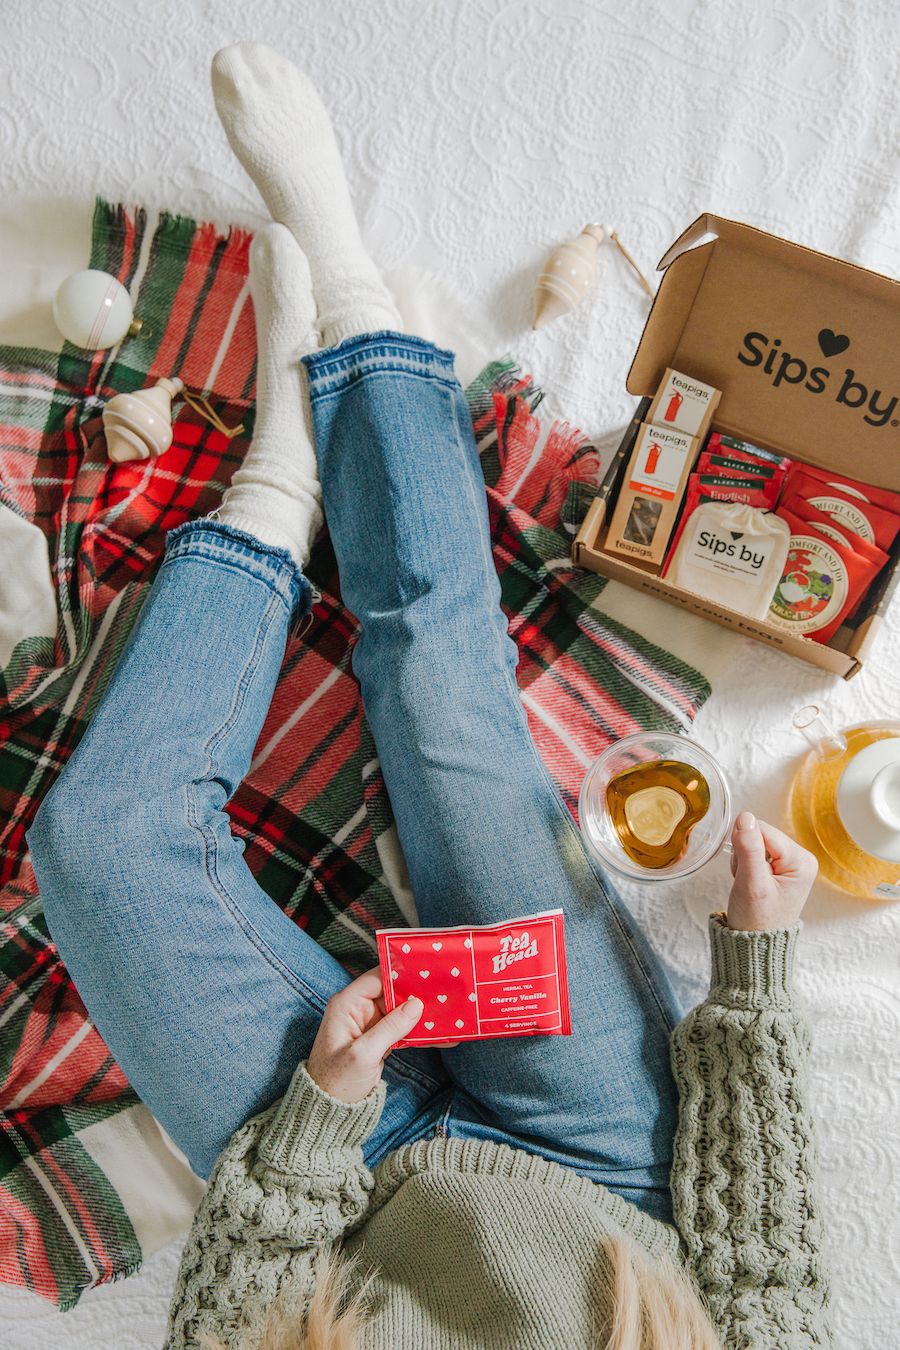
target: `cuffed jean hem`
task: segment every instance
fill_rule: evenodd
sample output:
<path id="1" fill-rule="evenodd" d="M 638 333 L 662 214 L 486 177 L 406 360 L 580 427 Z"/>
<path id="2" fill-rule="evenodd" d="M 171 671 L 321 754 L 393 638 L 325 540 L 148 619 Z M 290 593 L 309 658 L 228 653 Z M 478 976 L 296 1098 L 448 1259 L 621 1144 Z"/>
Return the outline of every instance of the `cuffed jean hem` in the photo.
<path id="1" fill-rule="evenodd" d="M 313 588 L 288 550 L 265 542 L 248 532 L 210 517 L 204 517 L 184 523 L 168 532 L 163 565 L 181 556 L 205 557 L 215 562 L 236 567 L 264 582 L 283 602 L 291 617 L 291 631 L 295 632 L 309 613 L 314 599 Z"/>
<path id="2" fill-rule="evenodd" d="M 308 371 L 310 397 L 339 392 L 358 379 L 373 371 L 424 375 L 455 383 L 454 355 L 451 351 L 439 348 L 425 339 L 389 330 L 350 337 L 335 347 L 311 353 L 301 358 Z"/>

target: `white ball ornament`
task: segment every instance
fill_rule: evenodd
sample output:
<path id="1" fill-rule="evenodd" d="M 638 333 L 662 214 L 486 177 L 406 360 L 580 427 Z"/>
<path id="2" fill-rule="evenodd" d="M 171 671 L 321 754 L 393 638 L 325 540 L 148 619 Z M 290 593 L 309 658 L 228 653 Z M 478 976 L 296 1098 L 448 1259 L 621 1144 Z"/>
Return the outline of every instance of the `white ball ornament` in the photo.
<path id="1" fill-rule="evenodd" d="M 131 299 L 128 292 L 114 276 L 95 269 L 86 269 L 70 275 L 59 286 L 53 301 L 54 320 L 63 337 L 76 346 L 86 350 L 96 350 L 111 347 L 128 334 L 133 335 L 140 331 L 141 321 L 134 318 Z"/>

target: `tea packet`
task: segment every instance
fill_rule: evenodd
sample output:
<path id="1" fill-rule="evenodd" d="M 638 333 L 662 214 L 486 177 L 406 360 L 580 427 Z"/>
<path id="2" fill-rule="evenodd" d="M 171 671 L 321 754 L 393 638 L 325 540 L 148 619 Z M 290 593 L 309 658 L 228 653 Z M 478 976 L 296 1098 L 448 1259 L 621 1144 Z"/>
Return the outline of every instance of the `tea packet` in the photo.
<path id="1" fill-rule="evenodd" d="M 806 467 L 795 466 L 788 475 L 785 486 L 785 497 L 797 495 L 834 519 L 838 526 L 860 536 L 884 550 L 890 550 L 900 528 L 900 515 L 868 500 L 860 491 L 849 491 L 806 471 Z"/>
<path id="2" fill-rule="evenodd" d="M 376 932 L 385 1005 L 388 1012 L 414 994 L 425 1004 L 422 1017 L 408 1036 L 395 1044 L 399 1047 L 528 1035 L 571 1035 L 571 1025 L 562 909 L 556 909 L 489 925 L 390 929 Z"/>
<path id="3" fill-rule="evenodd" d="M 790 540 L 785 567 L 772 599 L 769 621 L 796 636 L 806 636 L 825 643 L 854 611 L 879 570 L 878 563 L 822 532 L 816 524 L 803 520 L 786 506 L 780 506 L 778 514 L 790 528 Z"/>

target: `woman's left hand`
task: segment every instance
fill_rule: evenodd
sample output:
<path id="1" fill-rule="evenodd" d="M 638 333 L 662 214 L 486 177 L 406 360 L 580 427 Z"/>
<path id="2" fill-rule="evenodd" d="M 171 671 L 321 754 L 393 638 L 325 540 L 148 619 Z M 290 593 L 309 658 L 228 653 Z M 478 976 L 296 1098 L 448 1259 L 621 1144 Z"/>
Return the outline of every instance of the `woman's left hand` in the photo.
<path id="1" fill-rule="evenodd" d="M 364 1099 L 380 1080 L 385 1059 L 395 1043 L 410 1033 L 422 1015 L 424 1006 L 421 1000 L 413 996 L 390 1012 L 386 1012 L 380 973 L 377 967 L 354 980 L 330 999 L 307 1061 L 307 1072 L 322 1090 L 341 1101 L 354 1102 Z"/>

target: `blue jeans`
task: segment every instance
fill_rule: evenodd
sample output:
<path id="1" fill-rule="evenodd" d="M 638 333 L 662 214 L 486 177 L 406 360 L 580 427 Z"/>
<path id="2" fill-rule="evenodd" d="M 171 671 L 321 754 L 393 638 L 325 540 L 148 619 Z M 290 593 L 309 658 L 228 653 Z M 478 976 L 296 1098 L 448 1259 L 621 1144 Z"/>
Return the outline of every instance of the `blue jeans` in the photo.
<path id="1" fill-rule="evenodd" d="M 532 742 L 515 679 L 516 649 L 508 634 L 491 552 L 484 484 L 465 399 L 453 373 L 452 355 L 416 338 L 383 332 L 307 357 L 326 513 L 339 564 L 343 598 L 362 623 L 353 658 L 423 925 L 478 924 L 558 906 L 564 909 L 574 1035 L 465 1043 L 451 1050 L 408 1049 L 389 1056 L 387 1103 L 364 1152 L 370 1166 L 401 1145 L 437 1133 L 503 1142 L 553 1158 L 665 1219 L 677 1100 L 669 1066 L 669 1034 L 679 1013 L 663 969 L 606 876 L 595 867 Z M 253 879 L 223 808 L 246 773 L 279 673 L 289 631 L 310 609 L 311 588 L 287 553 L 212 520 L 197 520 L 171 532 L 159 574 L 95 717 L 36 818 L 28 837 L 50 930 L 96 1025 L 140 1096 L 203 1176 L 235 1129 L 278 1097 L 310 1048 L 327 1000 L 349 980 L 344 968 L 277 907 Z"/>

